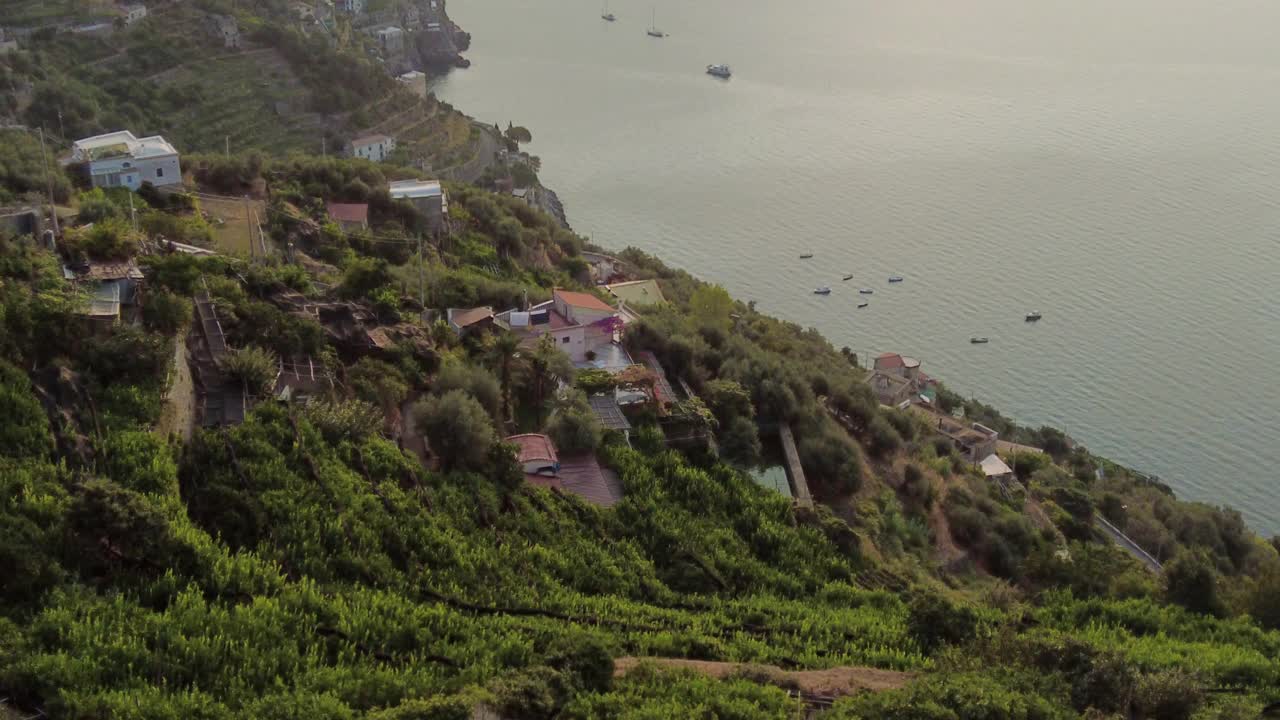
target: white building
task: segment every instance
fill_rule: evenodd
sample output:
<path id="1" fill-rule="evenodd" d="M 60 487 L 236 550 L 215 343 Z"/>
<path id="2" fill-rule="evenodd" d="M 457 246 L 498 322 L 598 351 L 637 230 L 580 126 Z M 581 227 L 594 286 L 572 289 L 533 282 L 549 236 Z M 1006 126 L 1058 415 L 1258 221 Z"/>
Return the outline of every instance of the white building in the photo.
<path id="1" fill-rule="evenodd" d="M 444 227 L 444 219 L 448 211 L 447 195 L 439 181 L 411 180 L 391 182 L 389 186 L 389 193 L 393 199 L 407 201 L 427 218 L 429 229 L 432 233 L 439 233 Z"/>
<path id="2" fill-rule="evenodd" d="M 131 26 L 147 17 L 147 9 L 145 5 L 141 4 L 124 4 L 119 7 L 119 12 L 125 26 Z"/>
<path id="3" fill-rule="evenodd" d="M 405 34 L 401 28 L 393 26 L 378 30 L 375 35 L 383 52 L 389 55 L 399 53 L 403 51 Z"/>
<path id="4" fill-rule="evenodd" d="M 335 0 L 335 9 L 339 12 L 351 14 L 360 14 L 364 12 L 366 4 L 365 0 Z"/>
<path id="5" fill-rule="evenodd" d="M 383 162 L 396 150 L 396 142 L 394 138 L 384 135 L 373 135 L 352 140 L 351 152 L 354 157 L 366 159 L 375 162 Z"/>
<path id="6" fill-rule="evenodd" d="M 156 136 L 138 139 L 130 131 L 120 131 L 76 141 L 73 145 L 72 162 L 87 162 L 93 187 L 125 187 L 137 191 L 145 181 L 157 186 L 172 186 L 182 184 L 179 152 L 162 137 Z"/>

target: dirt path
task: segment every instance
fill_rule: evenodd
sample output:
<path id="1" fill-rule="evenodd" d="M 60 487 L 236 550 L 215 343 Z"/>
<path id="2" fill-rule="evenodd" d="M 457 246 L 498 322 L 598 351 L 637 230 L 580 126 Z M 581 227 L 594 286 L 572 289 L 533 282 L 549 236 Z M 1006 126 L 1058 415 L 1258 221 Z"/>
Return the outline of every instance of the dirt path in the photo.
<path id="1" fill-rule="evenodd" d="M 184 442 L 188 441 L 193 433 L 196 402 L 195 388 L 186 354 L 186 337 L 183 332 L 176 338 L 172 383 L 166 395 L 160 419 L 155 431 L 165 438 L 174 433 L 179 435 Z"/>
<path id="2" fill-rule="evenodd" d="M 645 658 L 626 657 L 615 660 L 615 677 L 623 676 L 643 663 L 653 664 L 663 668 L 690 670 L 717 679 L 722 679 L 744 670 L 748 671 L 751 679 L 777 686 L 797 689 L 810 695 L 836 697 L 865 692 L 880 692 L 900 688 L 915 678 L 915 674 L 867 667 L 849 666 L 807 671 L 785 671 L 775 666 L 662 658 Z"/>

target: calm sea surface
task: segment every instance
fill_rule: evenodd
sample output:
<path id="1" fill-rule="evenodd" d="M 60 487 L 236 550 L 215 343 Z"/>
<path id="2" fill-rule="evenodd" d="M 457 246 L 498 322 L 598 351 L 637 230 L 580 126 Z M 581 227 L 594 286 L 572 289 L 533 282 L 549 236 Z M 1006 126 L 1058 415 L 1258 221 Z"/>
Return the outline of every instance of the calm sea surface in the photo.
<path id="1" fill-rule="evenodd" d="M 1184 498 L 1234 506 L 1262 533 L 1280 532 L 1280 242 L 1280 5 L 1270 0 L 787 0 L 611 0 L 617 23 L 605 23 L 596 0 L 452 0 L 450 15 L 474 35 L 472 67 L 437 82 L 436 94 L 483 121 L 528 125 L 547 185 L 559 191 L 575 229 L 608 248 L 636 245 L 759 304 L 762 310 L 821 330 L 835 344 L 866 354 L 892 350 L 910 354 L 954 388 L 988 401 L 1025 424 L 1054 424 L 1101 454 L 1163 477 Z M 703 74 L 709 63 L 729 63 L 735 74 L 727 83 Z M 874 288 L 869 309 L 854 310 L 859 286 Z M 665 40 L 645 35 L 653 10 Z M 1045 312 L 1038 326 L 1022 322 L 1029 309 Z M 829 298 L 810 293 L 819 284 L 834 287 Z M 990 336 L 990 345 L 970 346 L 972 335 Z M 885 283 L 891 273 L 906 276 L 900 287 Z"/>

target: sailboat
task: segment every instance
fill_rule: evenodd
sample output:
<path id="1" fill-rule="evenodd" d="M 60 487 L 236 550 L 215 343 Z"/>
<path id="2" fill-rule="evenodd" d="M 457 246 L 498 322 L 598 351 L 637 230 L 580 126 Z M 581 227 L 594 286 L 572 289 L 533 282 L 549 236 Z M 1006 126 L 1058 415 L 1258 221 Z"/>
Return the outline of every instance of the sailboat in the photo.
<path id="1" fill-rule="evenodd" d="M 662 38 L 667 35 L 656 27 L 656 7 L 653 11 L 653 19 L 651 25 L 647 30 L 647 34 L 652 37 Z"/>
<path id="2" fill-rule="evenodd" d="M 603 9 L 602 10 L 601 18 L 607 21 L 612 22 L 616 20 L 616 16 L 608 10 L 608 4 L 607 0 L 605 0 Z"/>

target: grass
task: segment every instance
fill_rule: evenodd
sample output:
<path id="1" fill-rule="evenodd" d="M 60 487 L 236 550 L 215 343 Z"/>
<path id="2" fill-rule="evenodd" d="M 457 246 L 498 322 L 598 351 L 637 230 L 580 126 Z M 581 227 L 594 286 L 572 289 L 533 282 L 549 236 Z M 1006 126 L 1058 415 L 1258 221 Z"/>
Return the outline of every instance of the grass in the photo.
<path id="1" fill-rule="evenodd" d="M 65 20 L 75 22 L 101 16 L 109 13 L 112 3 L 102 0 L 8 0 L 0 5 L 0 25 L 26 26 L 39 25 Z"/>
<path id="2" fill-rule="evenodd" d="M 209 216 L 213 231 L 215 249 L 221 252 L 246 256 L 250 254 L 250 222 L 246 217 L 246 205 L 244 201 L 236 200 L 224 200 L 202 199 L 200 202 L 202 210 Z M 256 214 L 259 221 L 263 221 L 265 206 L 263 202 L 250 200 L 248 204 L 249 211 Z"/>

